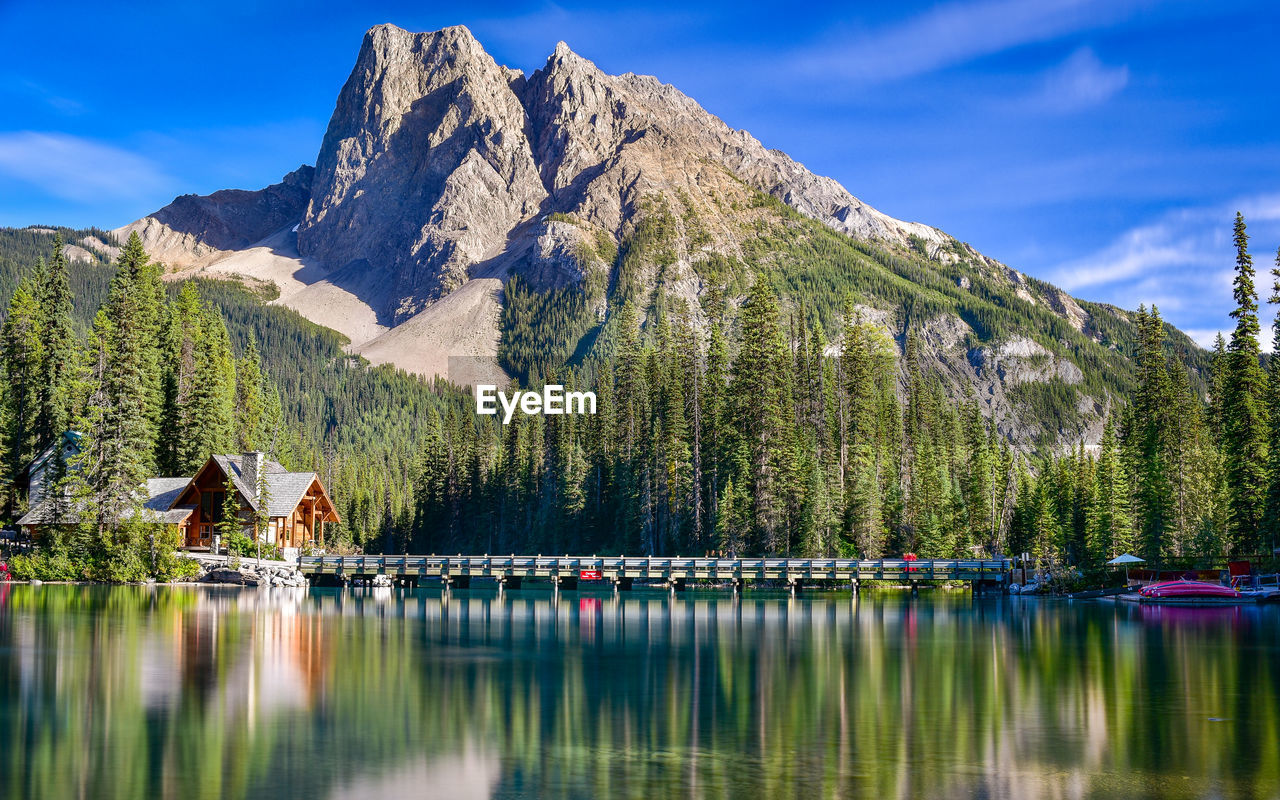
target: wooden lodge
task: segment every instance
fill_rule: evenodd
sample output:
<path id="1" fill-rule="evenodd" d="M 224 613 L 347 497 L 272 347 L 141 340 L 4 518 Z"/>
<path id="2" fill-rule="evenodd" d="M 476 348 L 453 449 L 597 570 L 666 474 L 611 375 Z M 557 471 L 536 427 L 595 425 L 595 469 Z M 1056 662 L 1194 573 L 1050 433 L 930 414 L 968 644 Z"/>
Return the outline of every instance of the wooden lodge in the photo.
<path id="1" fill-rule="evenodd" d="M 149 523 L 177 526 L 185 549 L 212 550 L 224 510 L 229 477 L 234 488 L 243 532 L 250 538 L 261 532 L 263 541 L 287 549 L 324 546 L 324 524 L 341 522 L 336 509 L 318 475 L 313 472 L 290 472 L 277 462 L 267 460 L 261 451 L 236 455 L 213 455 L 192 478 L 155 478 L 147 480 L 140 509 Z M 47 498 L 34 506 L 17 524 L 33 534 L 41 525 L 76 524 L 81 515 L 64 509 L 65 518 L 55 520 L 54 504 Z M 262 515 L 267 518 L 266 531 L 257 531 L 257 521 Z M 266 514 L 259 513 L 265 503 Z"/>
<path id="2" fill-rule="evenodd" d="M 261 506 L 265 501 L 268 522 L 263 541 L 284 548 L 301 548 L 307 546 L 323 546 L 325 523 L 337 523 L 340 519 L 334 506 L 317 474 L 313 472 L 289 472 L 277 462 L 266 460 L 262 452 L 253 452 L 240 455 L 213 455 L 174 498 L 170 509 L 191 509 L 179 526 L 185 546 L 190 549 L 210 549 L 224 513 L 228 476 L 234 487 L 246 534 L 253 538 L 253 520 L 260 516 Z"/>

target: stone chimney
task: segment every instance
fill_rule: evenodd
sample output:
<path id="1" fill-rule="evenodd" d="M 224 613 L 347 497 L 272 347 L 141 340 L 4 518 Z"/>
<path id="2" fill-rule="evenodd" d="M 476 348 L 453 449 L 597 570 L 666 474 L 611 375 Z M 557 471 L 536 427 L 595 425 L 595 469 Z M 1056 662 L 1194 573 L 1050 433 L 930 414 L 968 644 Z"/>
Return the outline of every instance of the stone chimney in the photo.
<path id="1" fill-rule="evenodd" d="M 258 502 L 259 496 L 258 478 L 265 468 L 265 454 L 260 451 L 242 453 L 242 478 L 255 504 Z"/>

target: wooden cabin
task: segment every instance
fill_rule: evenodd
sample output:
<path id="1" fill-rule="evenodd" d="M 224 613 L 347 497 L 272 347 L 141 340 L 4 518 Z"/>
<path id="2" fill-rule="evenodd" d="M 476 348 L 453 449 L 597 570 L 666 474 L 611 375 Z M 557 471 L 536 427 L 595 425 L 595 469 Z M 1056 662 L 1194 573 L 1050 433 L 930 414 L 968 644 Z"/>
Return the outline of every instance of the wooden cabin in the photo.
<path id="1" fill-rule="evenodd" d="M 317 474 L 313 472 L 289 472 L 279 463 L 267 460 L 261 451 L 238 455 L 213 455 L 173 499 L 170 509 L 192 509 L 190 513 L 179 526 L 184 544 L 189 549 L 210 549 L 224 512 L 228 476 L 236 493 L 246 536 L 254 538 L 254 521 L 259 515 L 261 501 L 266 501 L 268 522 L 262 541 L 284 548 L 323 547 L 325 523 L 341 522 L 336 510 Z"/>

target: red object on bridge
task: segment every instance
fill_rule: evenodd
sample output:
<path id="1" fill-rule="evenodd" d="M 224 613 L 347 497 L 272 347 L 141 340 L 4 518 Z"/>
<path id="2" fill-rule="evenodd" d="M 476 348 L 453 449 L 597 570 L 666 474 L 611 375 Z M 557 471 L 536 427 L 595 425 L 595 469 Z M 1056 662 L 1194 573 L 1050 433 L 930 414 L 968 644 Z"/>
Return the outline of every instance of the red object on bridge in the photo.
<path id="1" fill-rule="evenodd" d="M 909 552 L 904 554 L 903 560 L 909 562 L 914 562 L 918 560 L 918 558 L 916 554 Z M 913 566 L 908 566 L 907 571 L 912 572 L 917 571 L 917 568 Z"/>
<path id="2" fill-rule="evenodd" d="M 602 580 L 602 574 L 600 570 L 581 570 L 579 575 L 580 580 Z"/>

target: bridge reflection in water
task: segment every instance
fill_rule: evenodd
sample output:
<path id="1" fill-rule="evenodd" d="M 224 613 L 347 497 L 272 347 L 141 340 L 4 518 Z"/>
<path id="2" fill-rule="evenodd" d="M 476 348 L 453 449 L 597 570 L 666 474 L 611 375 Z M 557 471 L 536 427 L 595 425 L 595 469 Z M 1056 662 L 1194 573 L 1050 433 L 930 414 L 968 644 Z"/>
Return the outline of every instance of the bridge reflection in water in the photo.
<path id="1" fill-rule="evenodd" d="M 741 588 L 753 583 L 785 583 L 794 591 L 807 584 L 849 584 L 856 589 L 859 582 L 876 580 L 915 583 L 934 581 L 967 581 L 974 585 L 1004 585 L 1010 576 L 1009 560 L 943 560 L 803 558 L 739 558 L 551 556 L 467 556 L 364 555 L 358 556 L 300 556 L 299 569 L 310 577 L 331 576 L 342 581 L 386 575 L 407 585 L 415 585 L 423 579 L 437 579 L 450 586 L 468 589 L 473 578 L 493 579 L 506 588 L 519 588 L 526 579 L 544 579 L 561 588 L 576 589 L 580 580 L 603 580 L 624 591 L 637 580 L 657 583 L 682 591 L 690 581 L 705 581 Z"/>

